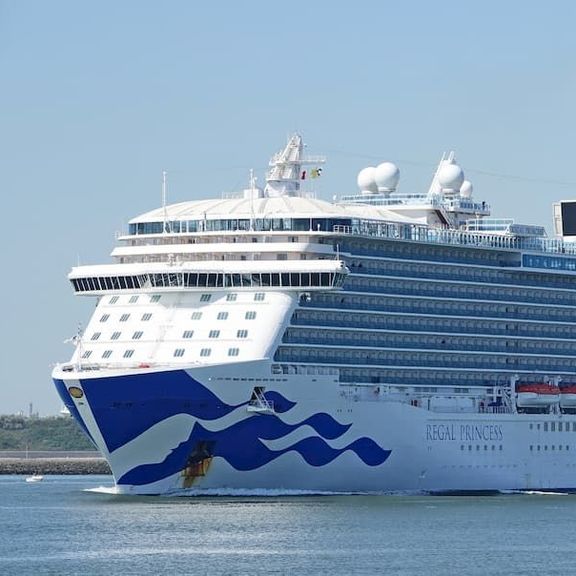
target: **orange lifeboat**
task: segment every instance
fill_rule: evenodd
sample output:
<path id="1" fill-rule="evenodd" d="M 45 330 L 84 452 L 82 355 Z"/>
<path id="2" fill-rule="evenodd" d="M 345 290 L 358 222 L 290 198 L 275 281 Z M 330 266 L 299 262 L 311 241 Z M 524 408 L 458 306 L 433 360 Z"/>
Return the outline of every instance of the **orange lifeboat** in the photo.
<path id="1" fill-rule="evenodd" d="M 560 404 L 562 408 L 576 408 L 576 384 L 572 383 L 560 387 Z"/>
<path id="2" fill-rule="evenodd" d="M 518 407 L 531 407 L 535 408 L 542 407 L 548 407 L 558 403 L 560 400 L 560 389 L 556 384 L 542 383 L 516 384 L 517 402 Z"/>

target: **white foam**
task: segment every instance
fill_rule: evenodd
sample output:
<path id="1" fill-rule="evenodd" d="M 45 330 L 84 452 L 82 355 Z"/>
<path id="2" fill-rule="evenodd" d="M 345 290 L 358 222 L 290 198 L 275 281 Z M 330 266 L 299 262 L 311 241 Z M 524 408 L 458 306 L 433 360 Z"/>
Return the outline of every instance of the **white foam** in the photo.
<path id="1" fill-rule="evenodd" d="M 115 486 L 99 486 L 101 487 L 87 488 L 82 491 L 87 492 L 106 494 L 111 494 L 113 495 L 120 494 L 117 487 Z"/>

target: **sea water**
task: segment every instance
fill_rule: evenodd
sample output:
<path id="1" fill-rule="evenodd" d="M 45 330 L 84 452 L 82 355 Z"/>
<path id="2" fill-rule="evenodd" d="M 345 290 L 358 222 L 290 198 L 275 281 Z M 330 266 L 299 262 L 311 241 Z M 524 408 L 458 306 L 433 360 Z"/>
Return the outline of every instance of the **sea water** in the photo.
<path id="1" fill-rule="evenodd" d="M 384 574 L 430 576 L 463 575 L 568 575 L 576 573 L 576 496 L 560 494 L 512 494 L 485 496 L 445 496 L 249 494 L 200 497 L 130 497 L 107 494 L 110 477 L 80 476 L 46 476 L 42 482 L 26 483 L 23 476 L 0 476 L 0 575 L 145 575 L 152 574 L 229 575 L 233 574 L 350 575 Z"/>

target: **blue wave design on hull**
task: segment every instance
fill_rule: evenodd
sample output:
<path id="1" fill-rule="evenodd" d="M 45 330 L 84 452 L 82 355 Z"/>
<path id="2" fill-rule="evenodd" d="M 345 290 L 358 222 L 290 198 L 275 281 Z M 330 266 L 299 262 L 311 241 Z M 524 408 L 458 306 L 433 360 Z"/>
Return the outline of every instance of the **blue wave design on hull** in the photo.
<path id="1" fill-rule="evenodd" d="M 179 472 L 184 468 L 186 461 L 194 446 L 201 442 L 212 443 L 211 455 L 221 457 L 238 471 L 252 471 L 265 465 L 284 454 L 293 451 L 299 453 L 310 466 L 320 467 L 328 464 L 345 452 L 352 451 L 368 466 L 378 466 L 388 458 L 391 452 L 383 449 L 372 440 L 366 437 L 359 438 L 341 449 L 333 449 L 322 437 L 311 437 L 305 438 L 282 450 L 271 450 L 260 439 L 277 439 L 302 426 L 307 422 L 291 426 L 284 423 L 273 416 L 252 416 L 223 430 L 217 431 L 209 431 L 200 424 L 196 423 L 188 440 L 182 443 L 161 463 L 142 465 L 133 469 L 118 480 L 120 484 L 140 485 L 152 483 Z M 330 418 L 327 414 L 316 415 Z"/>
<path id="2" fill-rule="evenodd" d="M 326 413 L 316 413 L 295 424 L 287 424 L 278 416 L 292 410 L 297 404 L 276 391 L 266 391 L 266 399 L 274 403 L 275 415 L 250 415 L 222 430 L 210 431 L 200 423 L 215 421 L 248 404 L 248 400 L 236 405 L 229 405 L 183 370 L 81 380 L 81 384 L 107 448 L 111 453 L 168 418 L 185 413 L 196 420 L 189 437 L 173 449 L 161 463 L 138 465 L 117 480 L 118 484 L 142 485 L 159 481 L 183 470 L 196 447 L 201 443 L 210 443 L 210 456 L 220 456 L 238 471 L 250 471 L 261 467 L 288 452 L 297 452 L 310 466 L 321 467 L 331 462 L 347 451 L 353 452 L 368 466 L 377 466 L 385 462 L 391 452 L 382 448 L 373 439 L 362 437 L 339 449 L 332 448 L 326 441 L 339 438 L 349 431 L 352 424 L 342 424 Z M 279 439 L 304 426 L 310 427 L 317 435 L 305 438 L 282 450 L 270 450 L 262 441 Z M 56 384 L 62 397 L 68 395 L 63 381 Z M 74 415 L 85 428 L 78 412 L 74 409 Z"/>

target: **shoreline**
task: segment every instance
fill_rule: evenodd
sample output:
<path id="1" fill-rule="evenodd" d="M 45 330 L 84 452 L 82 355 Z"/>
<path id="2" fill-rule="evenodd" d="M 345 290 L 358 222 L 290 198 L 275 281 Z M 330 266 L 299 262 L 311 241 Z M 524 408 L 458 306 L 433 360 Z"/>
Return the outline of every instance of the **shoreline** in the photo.
<path id="1" fill-rule="evenodd" d="M 93 458 L 63 457 L 61 458 L 0 458 L 0 475 L 30 475 L 34 474 L 49 475 L 110 475 L 111 472 L 107 462 L 104 458 Z"/>

